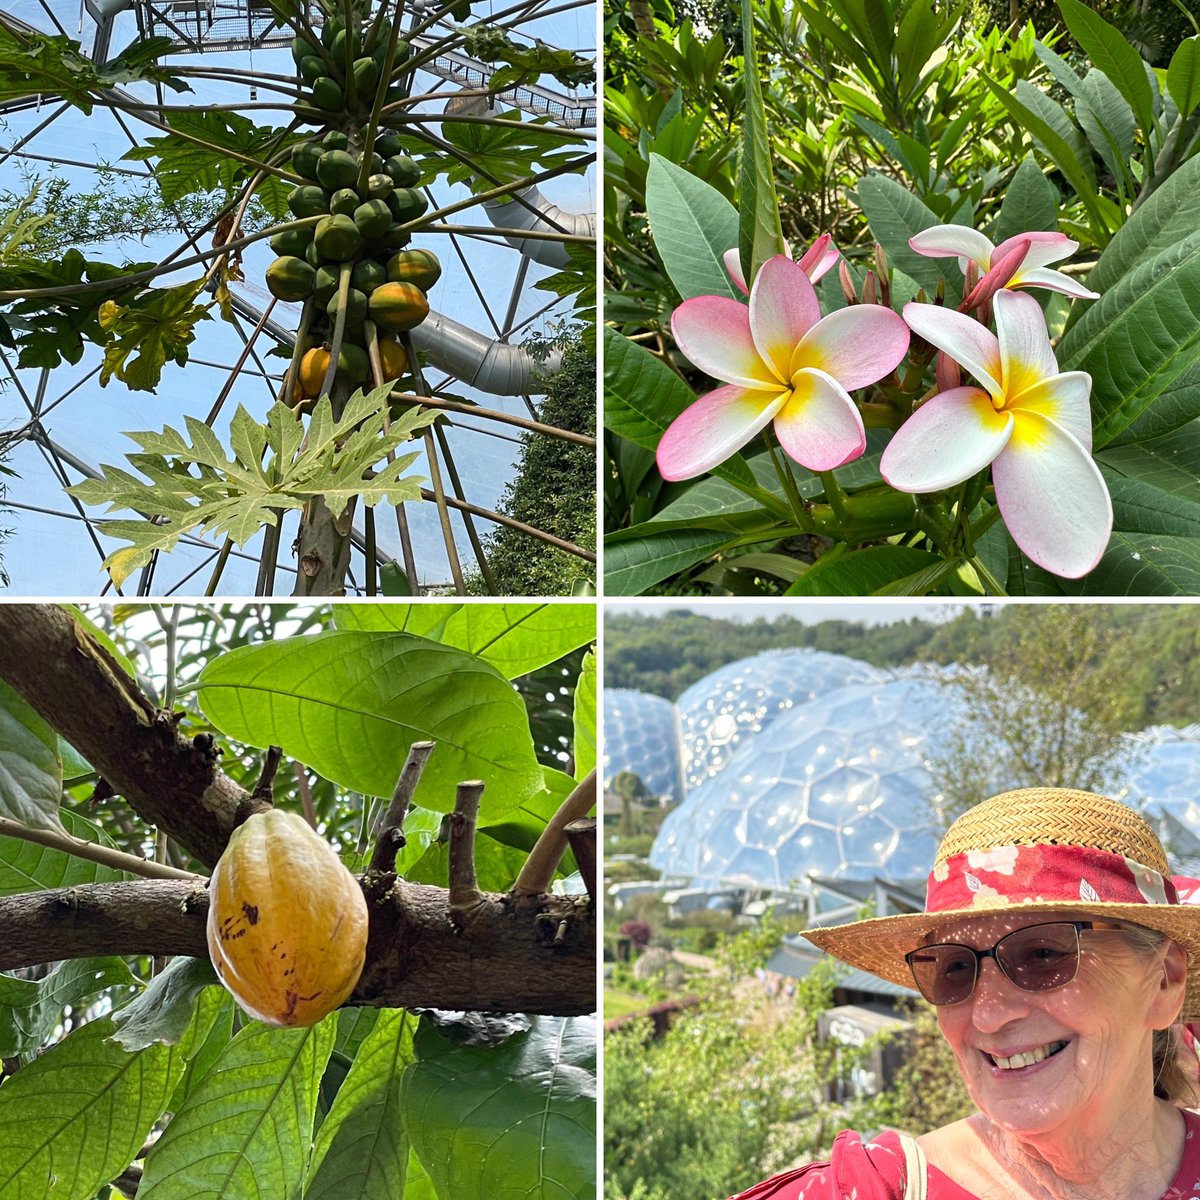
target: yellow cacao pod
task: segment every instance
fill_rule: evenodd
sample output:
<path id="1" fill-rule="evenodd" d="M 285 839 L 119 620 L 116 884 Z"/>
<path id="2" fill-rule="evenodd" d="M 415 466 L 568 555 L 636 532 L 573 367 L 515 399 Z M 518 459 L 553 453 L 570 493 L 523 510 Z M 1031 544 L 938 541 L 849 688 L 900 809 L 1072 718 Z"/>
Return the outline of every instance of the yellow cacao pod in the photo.
<path id="1" fill-rule="evenodd" d="M 327 843 L 299 815 L 273 809 L 252 816 L 235 830 L 211 877 L 207 937 L 211 959 L 223 984 L 251 1016 L 278 1026 L 310 1026 L 338 1007 L 351 993 L 363 969 L 368 929 L 367 906 L 359 884 Z"/>

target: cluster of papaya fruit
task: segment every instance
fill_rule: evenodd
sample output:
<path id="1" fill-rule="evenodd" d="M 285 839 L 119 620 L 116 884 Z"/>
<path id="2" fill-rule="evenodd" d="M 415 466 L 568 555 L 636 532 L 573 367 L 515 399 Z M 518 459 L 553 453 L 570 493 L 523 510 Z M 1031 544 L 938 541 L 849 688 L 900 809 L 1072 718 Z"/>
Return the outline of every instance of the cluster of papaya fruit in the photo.
<path id="1" fill-rule="evenodd" d="M 335 17 L 322 27 L 320 47 L 305 37 L 295 38 L 291 48 L 300 78 L 311 87 L 312 119 L 327 128 L 291 149 L 291 168 L 303 180 L 289 194 L 288 205 L 295 218 L 321 218 L 299 227 L 291 223 L 270 237 L 270 246 L 278 256 L 266 271 L 267 290 L 281 301 L 313 301 L 314 308 L 292 401 L 297 405 L 317 398 L 328 369 L 334 330 L 344 308 L 343 335 L 336 371 L 336 379 L 356 387 L 372 379 L 364 327 L 373 322 L 384 380 L 400 379 L 408 364 L 397 335 L 418 326 L 430 311 L 426 293 L 442 274 L 435 253 L 408 247 L 412 236 L 404 226 L 424 214 L 428 203 L 419 188 L 421 169 L 394 133 L 381 130 L 368 151 L 364 129 L 388 58 L 387 36 L 369 55 L 363 51 L 364 30 L 347 27 Z M 408 44 L 399 40 L 393 52 L 393 73 L 409 54 Z M 391 85 L 386 97 L 403 96 L 401 85 Z"/>

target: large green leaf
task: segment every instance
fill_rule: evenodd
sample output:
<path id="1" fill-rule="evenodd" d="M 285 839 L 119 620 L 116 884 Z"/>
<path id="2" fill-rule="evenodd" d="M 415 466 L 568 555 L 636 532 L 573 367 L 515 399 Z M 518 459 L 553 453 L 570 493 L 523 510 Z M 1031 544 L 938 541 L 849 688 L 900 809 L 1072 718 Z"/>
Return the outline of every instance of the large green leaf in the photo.
<path id="1" fill-rule="evenodd" d="M 1031 154 L 1027 154 L 1015 172 L 1005 192 L 996 226 L 991 237 L 997 245 L 1011 237 L 1025 231 L 1057 231 L 1059 197 L 1056 189 L 1043 173 Z"/>
<path id="2" fill-rule="evenodd" d="M 337 605 L 334 610 L 335 623 L 341 629 L 409 631 L 469 652 L 491 664 L 507 678 L 514 679 L 548 664 L 597 638 L 594 604 L 532 604 L 528 602 L 454 605 L 368 604 Z M 441 608 L 449 611 L 431 623 Z"/>
<path id="3" fill-rule="evenodd" d="M 402 1100 L 413 1145 L 441 1200 L 578 1200 L 595 1195 L 596 1135 L 595 1107 L 596 1025 L 594 1019 L 533 1017 L 530 1031 L 516 1034 L 494 1049 L 452 1045 L 424 1019 L 414 1041 L 417 1059 L 403 1074 Z"/>
<path id="4" fill-rule="evenodd" d="M 108 987 L 124 986 L 137 987 L 138 983 L 123 960 L 118 958 L 95 958 L 60 962 L 42 979 L 33 981 L 0 974 L 0 1058 L 25 1055 L 40 1050 L 49 1040 L 62 1019 L 65 1006 L 79 1007 L 81 1002 Z"/>
<path id="5" fill-rule="evenodd" d="M 729 537 L 728 533 L 689 529 L 667 531 L 634 540 L 607 542 L 604 555 L 605 579 L 605 594 L 612 596 L 638 595 L 662 580 L 703 560 L 724 545 Z"/>
<path id="6" fill-rule="evenodd" d="M 405 633 L 336 631 L 256 646 L 238 648 L 213 660 L 196 682 L 200 704 L 208 719 L 225 733 L 256 746 L 277 745 L 330 780 L 369 795 L 390 795 L 411 743 L 430 739 L 439 744 L 423 773 L 414 801 L 442 813 L 452 808 L 457 783 L 480 778 L 486 785 L 480 811 L 486 817 L 511 809 L 541 789 L 541 778 L 523 701 L 507 680 L 489 664 L 460 650 Z"/>
<path id="7" fill-rule="evenodd" d="M 132 1054 L 107 1039 L 114 1029 L 110 1020 L 104 1019 L 85 1024 L 0 1085 L 0 1194 L 7 1200 L 93 1200 L 99 1190 L 118 1176 L 139 1152 L 148 1133 L 165 1108 L 186 1061 L 181 1048 L 157 1046 Z"/>
<path id="8" fill-rule="evenodd" d="M 400 1100 L 400 1076 L 413 1057 L 412 1030 L 418 1018 L 400 1010 L 384 1010 L 357 1050 L 350 1070 L 317 1137 L 304 1195 L 306 1200 L 392 1200 L 407 1196 L 406 1177 L 410 1148 Z"/>
<path id="9" fill-rule="evenodd" d="M 1059 0 L 1059 6 L 1071 35 L 1098 68 L 1106 74 L 1131 107 L 1143 132 L 1148 137 L 1154 126 L 1153 95 L 1142 59 L 1126 38 L 1113 26 L 1078 0 Z"/>
<path id="10" fill-rule="evenodd" d="M 1078 584 L 1067 584 L 1066 589 L 1077 593 L 1102 596 L 1194 596 L 1200 593 L 1200 539 L 1152 534 L 1118 532 L 1114 533 L 1100 564 Z"/>
<path id="11" fill-rule="evenodd" d="M 939 218 L 925 204 L 899 183 L 882 175 L 869 175 L 859 180 L 856 190 L 859 204 L 867 218 L 873 237 L 884 246 L 889 262 L 919 283 L 931 296 L 941 276 L 947 275 L 947 293 L 960 291 L 959 273 L 951 260 L 934 259 L 917 253 L 908 246 L 909 239 L 919 232 L 940 223 Z"/>
<path id="12" fill-rule="evenodd" d="M 1087 283 L 1094 290 L 1104 292 L 1141 262 L 1154 258 L 1200 228 L 1200 156 L 1194 156 L 1173 173 L 1125 223 L 1102 254 Z"/>
<path id="13" fill-rule="evenodd" d="M 318 1087 L 335 1039 L 336 1017 L 331 1016 L 309 1029 L 277 1029 L 255 1022 L 240 1031 L 188 1098 L 146 1160 L 145 1173 L 138 1193 L 141 1200 L 290 1200 L 299 1200 L 309 1151 Z"/>
<path id="14" fill-rule="evenodd" d="M 125 873 L 70 854 L 21 839 L 0 836 L 0 896 L 36 890 L 68 887 L 97 882 L 113 882 L 129 878 Z M 61 816 L 67 833 L 78 839 L 111 847 L 113 843 L 100 829 L 72 812 L 63 809 Z"/>
<path id="15" fill-rule="evenodd" d="M 597 706 L 598 676 L 596 651 L 592 649 L 585 654 L 574 694 L 573 717 L 573 737 L 572 741 L 575 779 L 581 780 L 597 765 Z"/>
<path id="16" fill-rule="evenodd" d="M 1200 422 L 1193 421 L 1163 438 L 1136 444 L 1113 446 L 1099 452 L 1097 458 L 1113 498 L 1115 528 L 1128 532 L 1200 537 L 1200 498 L 1197 494 L 1197 480 L 1200 476 Z"/>
<path id="17" fill-rule="evenodd" d="M 172 1045 L 180 1041 L 192 1020 L 198 997 L 208 986 L 221 986 L 210 959 L 180 956 L 173 959 L 132 1002 L 112 1015 L 117 1030 L 112 1039 L 131 1051 L 140 1050 L 157 1043 Z"/>
<path id="18" fill-rule="evenodd" d="M 865 596 L 891 592 L 893 584 L 944 565 L 941 557 L 922 550 L 893 546 L 877 546 L 847 553 L 831 553 L 819 560 L 786 591 L 788 596 Z"/>
<path id="19" fill-rule="evenodd" d="M 1143 262 L 1107 291 L 1065 335 L 1058 349 L 1062 369 L 1087 371 L 1093 378 L 1092 403 L 1096 447 L 1102 447 L 1115 440 L 1131 440 L 1130 427 L 1146 413 L 1165 421 L 1168 416 L 1182 423 L 1200 413 L 1200 395 L 1193 388 L 1190 405 L 1177 388 L 1200 359 L 1200 231 Z M 1160 424 L 1147 432 L 1157 435 L 1165 432 Z"/>
<path id="20" fill-rule="evenodd" d="M 62 795 L 62 763 L 58 753 L 58 736 L 27 702 L 4 681 L 0 679 L 0 815 L 29 827 L 56 830 L 61 829 L 58 811 Z"/>
<path id="21" fill-rule="evenodd" d="M 724 265 L 723 254 L 738 244 L 738 215 L 732 204 L 706 182 L 660 155 L 651 154 L 646 186 L 646 208 L 655 244 L 667 273 L 682 299 L 709 294 L 741 298 Z"/>
<path id="22" fill-rule="evenodd" d="M 1128 160 L 1134 151 L 1135 121 L 1132 111 L 1108 77 L 1092 68 L 1082 82 L 1075 106 L 1075 115 L 1091 144 L 1104 161 L 1110 172 L 1120 184 L 1130 179 Z"/>
<path id="23" fill-rule="evenodd" d="M 610 328 L 604 330 L 604 419 L 606 428 L 648 450 L 655 450 L 668 425 L 697 398 L 685 382 L 666 365 L 643 348 Z M 751 482 L 750 472 L 740 455 L 734 455 L 711 473 L 722 477 Z"/>
<path id="24" fill-rule="evenodd" d="M 785 249 L 771 157 L 771 142 L 759 78 L 752 4 L 742 5 L 741 19 L 745 102 L 742 113 L 742 151 L 739 179 L 739 223 L 738 244 L 743 274 L 747 285 L 751 284 L 763 263 Z"/>
<path id="25" fill-rule="evenodd" d="M 1200 34 L 1183 40 L 1176 49 L 1169 66 L 1167 76 L 1167 89 L 1171 99 L 1175 102 L 1181 118 L 1186 119 L 1200 102 Z"/>
<path id="26" fill-rule="evenodd" d="M 170 551 L 184 534 L 202 529 L 242 546 L 265 525 L 277 523 L 279 510 L 301 509 L 319 495 L 337 518 L 356 497 L 364 506 L 420 498 L 420 477 L 403 475 L 419 456 L 416 452 L 397 454 L 391 463 L 382 464 L 387 454 L 399 450 L 417 430 L 436 419 L 436 412 L 413 407 L 384 429 L 391 383 L 365 394 L 360 388 L 346 403 L 340 419 L 334 420 L 328 395 L 318 401 L 307 432 L 288 405 L 277 401 L 268 414 L 265 431 L 240 405 L 233 419 L 232 459 L 207 424 L 191 416 L 184 418 L 191 441 L 174 428 L 128 434 L 143 450 L 129 460 L 147 479 L 105 465 L 101 479 L 89 479 L 67 490 L 86 503 L 162 515 L 164 522 L 113 520 L 105 523 L 105 533 L 133 543 L 108 555 L 103 564 L 118 585 L 160 550 Z"/>

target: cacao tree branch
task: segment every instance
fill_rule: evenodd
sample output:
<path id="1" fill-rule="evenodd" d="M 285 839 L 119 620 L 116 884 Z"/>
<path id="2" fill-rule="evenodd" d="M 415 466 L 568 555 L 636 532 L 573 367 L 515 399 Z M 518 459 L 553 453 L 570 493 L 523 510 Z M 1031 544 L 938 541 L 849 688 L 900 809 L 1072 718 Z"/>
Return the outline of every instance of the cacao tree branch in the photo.
<path id="1" fill-rule="evenodd" d="M 587 816 L 596 801 L 596 772 L 594 768 L 572 791 L 546 826 L 528 857 L 512 889 L 514 895 L 521 897 L 543 893 L 549 887 L 558 864 L 567 848 L 566 826 Z"/>
<path id="2" fill-rule="evenodd" d="M 31 828 L 5 818 L 0 818 L 0 836 L 12 837 L 58 850 L 83 859 L 147 878 L 185 879 L 203 882 L 204 877 L 188 871 L 144 859 L 108 846 L 76 838 L 65 832 Z"/>
<path id="3" fill-rule="evenodd" d="M 396 853 L 404 844 L 403 823 L 425 765 L 436 744 L 431 741 L 419 741 L 412 744 L 393 793 L 389 806 L 376 828 L 376 844 L 368 871 L 386 873 L 394 870 Z"/>
<path id="4" fill-rule="evenodd" d="M 366 886 L 370 920 L 366 967 L 348 1004 L 375 1007 L 427 1007 L 482 1011 L 580 1015 L 595 1008 L 595 907 L 581 897 L 543 897 L 535 909 L 517 908 L 508 895 L 482 894 L 467 921 L 453 922 L 449 891 L 436 886 L 384 880 L 381 887 Z M 205 928 L 209 893 L 200 885 L 180 880 L 155 880 L 81 886 L 0 897 L 0 971 L 46 961 L 109 955 L 208 955 Z"/>
<path id="5" fill-rule="evenodd" d="M 67 610 L 50 604 L 0 604 L 0 675 L 71 745 L 81 753 L 115 792 L 119 792 L 144 820 L 169 834 L 192 855 L 207 866 L 215 864 L 238 820 L 265 806 L 218 769 L 210 739 L 190 740 L 180 733 L 171 714 L 157 708 L 92 633 Z"/>
<path id="6" fill-rule="evenodd" d="M 597 822 L 594 817 L 573 821 L 564 827 L 564 832 L 573 852 L 589 897 L 594 901 L 596 893 L 597 873 L 597 856 L 596 852 Z"/>
<path id="7" fill-rule="evenodd" d="M 482 781 L 469 781 L 458 784 L 454 810 L 450 817 L 448 862 L 450 887 L 449 900 L 452 915 L 459 916 L 472 910 L 481 902 L 483 897 L 478 887 L 474 857 L 474 844 L 479 803 L 484 787 Z"/>

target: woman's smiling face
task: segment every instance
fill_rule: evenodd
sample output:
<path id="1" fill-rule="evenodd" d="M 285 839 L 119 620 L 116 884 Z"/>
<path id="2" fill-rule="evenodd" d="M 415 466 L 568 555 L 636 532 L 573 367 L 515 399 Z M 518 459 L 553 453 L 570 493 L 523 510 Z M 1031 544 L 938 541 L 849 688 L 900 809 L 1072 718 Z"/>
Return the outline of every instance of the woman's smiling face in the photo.
<path id="1" fill-rule="evenodd" d="M 1152 1030 L 1172 1024 L 1183 1001 L 1186 959 L 1174 942 L 1152 952 L 1137 947 L 1129 935 L 1117 930 L 1081 930 L 1080 963 L 1073 982 L 1044 992 L 1023 991 L 1002 974 L 993 958 L 982 960 L 974 993 L 964 1002 L 937 1009 L 940 1027 L 953 1051 L 966 1086 L 980 1110 L 1000 1126 L 1019 1136 L 1035 1137 L 1073 1128 L 1139 1096 L 1148 1100 L 1153 1090 L 1151 1051 Z M 962 919 L 939 927 L 929 941 L 958 943 L 983 950 L 1013 930 L 1044 922 L 1079 920 L 1079 914 L 1000 914 Z"/>

